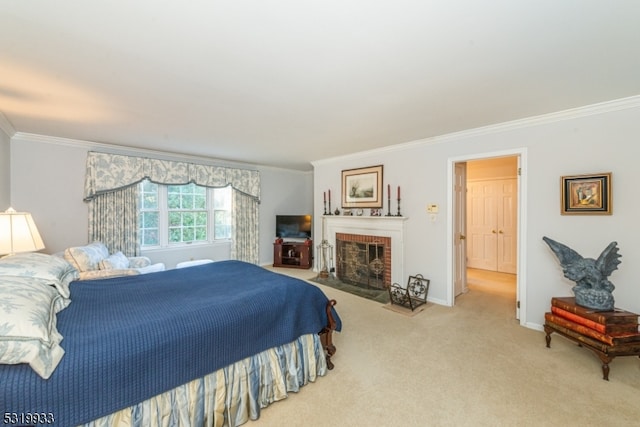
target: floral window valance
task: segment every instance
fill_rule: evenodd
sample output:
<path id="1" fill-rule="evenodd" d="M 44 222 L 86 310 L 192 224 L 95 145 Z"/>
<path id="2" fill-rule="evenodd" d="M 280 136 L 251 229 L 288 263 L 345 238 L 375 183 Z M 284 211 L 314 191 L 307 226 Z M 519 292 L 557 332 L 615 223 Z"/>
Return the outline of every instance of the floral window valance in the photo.
<path id="1" fill-rule="evenodd" d="M 223 187 L 230 185 L 235 189 L 260 201 L 260 176 L 258 171 L 197 164 L 182 162 L 94 152 L 89 152 L 86 165 L 85 194 L 85 201 L 91 200 L 99 194 L 130 186 L 138 183 L 146 178 L 158 184 L 170 184 L 175 185 L 193 183 L 208 187 Z"/>

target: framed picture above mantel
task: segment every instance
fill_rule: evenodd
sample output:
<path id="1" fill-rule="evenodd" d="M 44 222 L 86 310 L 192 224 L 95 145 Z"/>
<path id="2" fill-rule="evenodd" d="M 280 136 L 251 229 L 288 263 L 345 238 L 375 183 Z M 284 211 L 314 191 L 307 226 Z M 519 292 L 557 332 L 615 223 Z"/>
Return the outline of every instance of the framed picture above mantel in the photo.
<path id="1" fill-rule="evenodd" d="M 383 208 L 383 165 L 362 168 L 345 170 L 342 171 L 342 208 Z"/>
<path id="2" fill-rule="evenodd" d="M 561 176 L 561 215 L 612 215 L 612 209 L 611 172 L 594 174 L 566 176 Z"/>

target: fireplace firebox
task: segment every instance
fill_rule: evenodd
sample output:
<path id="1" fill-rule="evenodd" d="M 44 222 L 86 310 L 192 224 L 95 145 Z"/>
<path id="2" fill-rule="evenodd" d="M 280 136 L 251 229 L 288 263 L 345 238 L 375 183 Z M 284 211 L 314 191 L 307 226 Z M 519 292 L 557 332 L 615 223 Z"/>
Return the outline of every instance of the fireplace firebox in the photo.
<path id="1" fill-rule="evenodd" d="M 389 237 L 372 236 L 336 233 L 336 239 L 337 277 L 344 282 L 367 289 L 383 290 L 389 286 L 391 275 L 391 242 Z"/>

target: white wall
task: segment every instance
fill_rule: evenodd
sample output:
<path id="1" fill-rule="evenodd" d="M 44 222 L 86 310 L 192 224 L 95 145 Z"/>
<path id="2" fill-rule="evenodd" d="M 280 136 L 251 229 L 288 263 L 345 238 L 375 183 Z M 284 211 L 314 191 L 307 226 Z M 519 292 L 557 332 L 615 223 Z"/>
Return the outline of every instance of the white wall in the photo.
<path id="1" fill-rule="evenodd" d="M 585 257 L 596 258 L 611 241 L 618 241 L 622 263 L 609 279 L 615 284 L 616 306 L 640 313 L 640 288 L 637 283 L 640 275 L 640 230 L 637 226 L 637 214 L 640 210 L 640 200 L 634 190 L 640 180 L 640 170 L 637 166 L 638 150 L 636 141 L 640 135 L 640 96 L 600 105 L 402 145 L 340 158 L 328 159 L 314 162 L 314 213 L 318 219 L 322 213 L 322 193 L 329 188 L 339 201 L 341 170 L 384 164 L 384 185 L 402 186 L 402 215 L 407 216 L 405 242 L 405 275 L 420 273 L 431 279 L 430 300 L 441 303 L 447 301 L 450 273 L 447 266 L 450 235 L 447 228 L 448 208 L 448 165 L 452 159 L 477 157 L 483 153 L 511 151 L 519 149 L 526 151 L 527 165 L 523 165 L 523 179 L 527 184 L 524 216 L 526 220 L 521 258 L 521 266 L 526 305 L 521 317 L 527 326 L 540 329 L 552 296 L 569 296 L 574 283 L 564 278 L 556 259 L 541 238 L 548 236 L 573 248 Z M 560 176 L 601 172 L 613 172 L 613 216 L 560 216 Z M 432 203 L 439 204 L 440 210 L 435 223 L 429 220 L 425 205 Z M 315 230 L 318 237 L 321 232 L 321 222 L 316 220 Z M 392 199 L 392 214 L 397 207 Z M 387 209 L 385 189 L 385 214 Z"/>
<path id="2" fill-rule="evenodd" d="M 43 238 L 46 248 L 43 252 L 54 253 L 69 247 L 87 243 L 88 211 L 87 206 L 83 201 L 86 154 L 91 150 L 133 155 L 155 156 L 159 158 L 190 161 L 196 161 L 193 157 L 163 154 L 112 146 L 84 141 L 70 140 L 30 134 L 16 134 L 11 140 L 10 146 L 11 170 L 11 197 L 15 208 L 31 212 Z M 232 163 L 200 158 L 198 162 L 256 169 L 261 173 L 260 237 L 260 264 L 269 264 L 273 262 L 272 244 L 274 239 L 275 215 L 283 211 L 312 212 L 312 173 Z M 230 249 L 228 244 L 193 246 L 179 250 L 162 250 L 145 252 L 156 262 L 163 262 L 170 268 L 180 261 L 199 258 L 224 259 L 229 257 Z"/>
<path id="3" fill-rule="evenodd" d="M 0 211 L 3 211 L 10 207 L 11 203 L 10 186 L 10 136 L 14 133 L 12 128 L 2 113 L 0 113 Z"/>
<path id="4" fill-rule="evenodd" d="M 81 245 L 87 243 L 88 209 L 83 201 L 85 165 L 88 148 L 80 145 L 49 143 L 46 137 L 30 136 L 22 139 L 18 133 L 11 141 L 11 186 L 12 202 L 16 210 L 27 211 L 31 213 L 43 239 L 46 253 L 54 253 L 63 250 L 67 247 Z"/>
<path id="5" fill-rule="evenodd" d="M 261 171 L 261 181 L 263 192 L 260 208 L 260 261 L 261 265 L 273 264 L 273 244 L 275 240 L 275 216 L 281 214 L 287 215 L 306 214 L 313 214 L 313 173 L 279 169 L 267 168 Z M 263 191 L 268 188 L 268 198 Z"/>

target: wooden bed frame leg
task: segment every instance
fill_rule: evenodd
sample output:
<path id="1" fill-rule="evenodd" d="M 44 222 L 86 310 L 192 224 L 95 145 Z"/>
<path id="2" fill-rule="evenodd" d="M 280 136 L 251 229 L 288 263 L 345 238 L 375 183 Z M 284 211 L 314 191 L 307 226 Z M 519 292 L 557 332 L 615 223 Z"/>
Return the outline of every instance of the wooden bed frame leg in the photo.
<path id="1" fill-rule="evenodd" d="M 336 329 L 337 323 L 333 317 L 332 308 L 334 306 L 338 303 L 333 299 L 327 302 L 326 308 L 326 312 L 328 320 L 327 326 L 322 329 L 319 334 L 323 348 L 326 354 L 326 360 L 328 369 L 331 370 L 334 368 L 334 364 L 331 361 L 331 357 L 336 353 L 336 347 L 333 345 L 332 338 L 333 331 Z"/>

